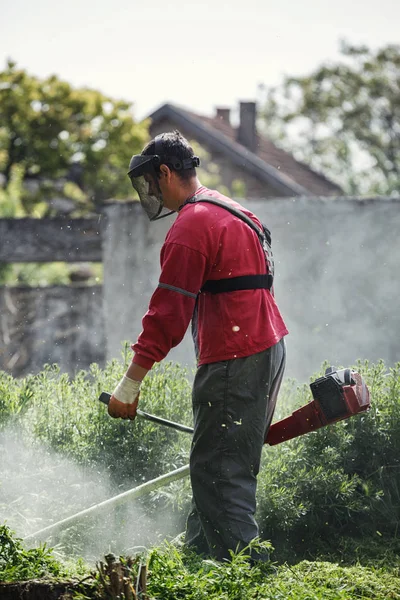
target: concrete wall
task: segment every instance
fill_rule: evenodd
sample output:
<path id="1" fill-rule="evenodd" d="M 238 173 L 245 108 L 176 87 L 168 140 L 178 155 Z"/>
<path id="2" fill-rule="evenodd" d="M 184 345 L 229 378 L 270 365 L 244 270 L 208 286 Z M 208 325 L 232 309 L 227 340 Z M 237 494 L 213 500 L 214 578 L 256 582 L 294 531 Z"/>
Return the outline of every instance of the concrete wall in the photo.
<path id="1" fill-rule="evenodd" d="M 374 361 L 383 358 L 389 365 L 400 359 L 400 201 L 385 199 L 354 200 L 346 199 L 284 199 L 266 203 L 248 202 L 248 207 L 258 213 L 271 228 L 277 264 L 276 295 L 290 331 L 288 338 L 288 373 L 303 378 L 312 373 L 325 359 L 334 364 L 350 365 L 359 358 Z"/>
<path id="2" fill-rule="evenodd" d="M 325 359 L 336 365 L 352 364 L 359 358 L 375 361 L 382 357 L 389 365 L 400 359 L 400 200 L 376 199 L 371 200 L 302 198 L 281 199 L 244 202 L 271 228 L 276 266 L 275 293 L 290 332 L 287 338 L 288 356 L 287 375 L 306 381 Z M 141 319 L 159 279 L 159 252 L 172 218 L 150 223 L 138 203 L 118 204 L 106 207 L 103 232 L 104 287 L 73 286 L 36 289 L 24 288 L 0 288 L 0 368 L 16 375 L 39 371 L 45 362 L 58 362 L 64 370 L 72 372 L 96 362 L 103 363 L 106 358 L 120 357 L 123 341 L 135 342 L 141 330 Z M 189 333 L 181 344 L 169 354 L 168 358 L 194 367 L 194 353 L 191 339 Z"/>
<path id="3" fill-rule="evenodd" d="M 18 376 L 40 371 L 44 364 L 57 362 L 63 370 L 73 373 L 89 366 L 92 362 L 104 363 L 105 345 L 101 286 L 55 286 L 47 288 L 10 288 L 0 287 L 0 369 Z"/>
<path id="4" fill-rule="evenodd" d="M 318 369 L 324 359 L 336 365 L 352 364 L 359 358 L 373 361 L 382 358 L 390 364 L 400 359 L 400 283 L 399 276 L 400 250 L 400 200 L 370 199 L 372 200 L 300 198 L 251 201 L 243 203 L 258 215 L 272 230 L 276 268 L 275 293 L 290 332 L 287 339 L 288 355 L 287 374 L 305 380 Z M 159 252 L 163 238 L 171 222 L 168 218 L 157 223 L 150 223 L 137 205 L 112 205 L 107 208 L 108 223 L 104 237 L 105 279 L 104 299 L 107 318 L 106 333 L 108 357 L 119 355 L 121 340 L 135 340 L 141 329 L 140 320 L 159 277 Z M 190 335 L 168 357 L 186 364 L 195 364 Z"/>
<path id="5" fill-rule="evenodd" d="M 106 217 L 103 232 L 104 298 L 105 334 L 108 358 L 120 356 L 122 341 L 134 342 L 141 330 L 141 319 L 147 309 L 150 297 L 158 283 L 160 268 L 159 255 L 162 243 L 173 219 L 169 217 L 151 223 L 138 202 L 126 204 L 112 204 L 105 208 Z"/>

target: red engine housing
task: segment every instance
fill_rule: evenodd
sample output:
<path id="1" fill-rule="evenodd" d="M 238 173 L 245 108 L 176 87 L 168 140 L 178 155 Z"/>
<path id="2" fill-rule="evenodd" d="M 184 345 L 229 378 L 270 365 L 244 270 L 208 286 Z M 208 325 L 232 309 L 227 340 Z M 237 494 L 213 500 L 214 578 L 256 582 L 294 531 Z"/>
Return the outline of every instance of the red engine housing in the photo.
<path id="1" fill-rule="evenodd" d="M 345 369 L 338 371 L 331 367 L 326 372 L 325 376 L 318 379 L 310 384 L 311 391 L 314 399 L 306 405 L 295 411 L 288 417 L 271 425 L 264 442 L 270 445 L 275 445 L 320 428 L 324 426 L 349 417 L 370 408 L 370 394 L 368 388 L 360 374 L 349 369 Z"/>

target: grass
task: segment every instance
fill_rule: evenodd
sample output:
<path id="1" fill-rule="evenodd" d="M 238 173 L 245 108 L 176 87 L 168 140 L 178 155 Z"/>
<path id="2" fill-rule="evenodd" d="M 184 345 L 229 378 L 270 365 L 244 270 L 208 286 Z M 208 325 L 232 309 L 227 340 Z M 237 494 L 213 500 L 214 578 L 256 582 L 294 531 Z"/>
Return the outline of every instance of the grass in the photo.
<path id="1" fill-rule="evenodd" d="M 247 550 L 233 556 L 231 563 L 219 563 L 211 561 L 202 561 L 194 556 L 190 561 L 182 552 L 170 547 L 164 549 L 154 549 L 149 560 L 149 580 L 148 591 L 151 599 L 176 600 L 180 598 L 190 600 L 257 600 L 278 599 L 309 600 L 368 599 L 375 600 L 393 598 L 400 598 L 400 566 L 392 568 L 376 568 L 357 565 L 351 567 L 341 566 L 335 563 L 316 561 L 301 561 L 294 565 L 283 564 L 278 566 L 270 563 L 250 567 L 246 554 Z"/>
<path id="2" fill-rule="evenodd" d="M 203 559 L 189 552 L 167 544 L 154 548 L 146 555 L 140 555 L 133 559 L 120 557 L 120 561 L 124 566 L 124 573 L 134 589 L 140 563 L 147 562 L 147 598 L 154 600 L 303 600 L 350 600 L 354 599 L 375 600 L 400 599 L 400 564 L 384 567 L 363 566 L 359 564 L 352 566 L 342 566 L 333 562 L 304 560 L 292 565 L 285 564 L 278 565 L 271 562 L 250 566 L 249 559 L 250 548 L 271 551 L 270 543 L 254 541 L 249 547 L 237 554 L 232 554 L 232 561 L 223 563 Z M 110 595 L 110 578 L 100 574 L 100 570 L 91 569 L 81 561 L 67 564 L 54 557 L 52 550 L 44 546 L 29 550 L 24 549 L 23 544 L 5 525 L 0 530 L 0 582 L 13 582 L 43 578 L 47 581 L 86 579 L 84 590 L 74 593 L 75 600 L 86 600 L 118 597 Z"/>
<path id="3" fill-rule="evenodd" d="M 106 406 L 97 401 L 101 391 L 113 389 L 125 370 L 126 364 L 113 360 L 102 370 L 94 363 L 88 371 L 80 371 L 72 380 L 66 373 L 61 373 L 57 365 L 47 365 L 40 373 L 17 380 L 0 371 L 0 429 L 16 425 L 24 430 L 24 438 L 45 446 L 87 466 L 113 466 L 113 477 L 118 482 L 134 482 L 144 477 L 149 479 L 184 464 L 191 440 L 174 431 L 137 418 L 135 424 L 121 420 L 108 418 Z M 191 416 L 190 397 L 190 385 L 184 370 L 168 362 L 161 368 L 156 366 L 150 376 L 146 378 L 141 391 L 141 408 L 172 420 L 190 423 Z"/>
<path id="4" fill-rule="evenodd" d="M 78 560 L 67 562 L 57 559 L 54 555 L 53 550 L 44 544 L 35 548 L 27 549 L 25 548 L 21 539 L 16 537 L 7 525 L 0 525 L 0 582 L 15 582 L 38 578 L 55 579 L 76 577 L 88 573 L 82 560 Z"/>

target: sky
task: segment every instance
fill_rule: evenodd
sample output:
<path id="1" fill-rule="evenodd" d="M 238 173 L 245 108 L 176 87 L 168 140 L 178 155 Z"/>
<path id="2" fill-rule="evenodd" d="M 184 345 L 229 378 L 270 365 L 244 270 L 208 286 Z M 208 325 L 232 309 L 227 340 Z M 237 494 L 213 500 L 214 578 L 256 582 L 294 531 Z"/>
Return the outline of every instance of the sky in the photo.
<path id="1" fill-rule="evenodd" d="M 0 69 L 4 68 L 8 57 L 32 74 L 42 77 L 55 74 L 77 87 L 85 86 L 98 89 L 108 96 L 132 102 L 135 118 L 142 119 L 165 102 L 172 102 L 202 114 L 213 115 L 216 106 L 228 106 L 236 110 L 240 100 L 262 100 L 261 86 L 278 85 L 284 75 L 306 75 L 323 62 L 338 60 L 340 39 L 355 44 L 365 44 L 374 49 L 390 43 L 400 43 L 400 0 L 337 0 L 333 2 L 322 0 L 233 0 L 229 1 L 215 0 L 143 0 L 69 0 L 63 3 L 52 0 L 0 0 Z"/>

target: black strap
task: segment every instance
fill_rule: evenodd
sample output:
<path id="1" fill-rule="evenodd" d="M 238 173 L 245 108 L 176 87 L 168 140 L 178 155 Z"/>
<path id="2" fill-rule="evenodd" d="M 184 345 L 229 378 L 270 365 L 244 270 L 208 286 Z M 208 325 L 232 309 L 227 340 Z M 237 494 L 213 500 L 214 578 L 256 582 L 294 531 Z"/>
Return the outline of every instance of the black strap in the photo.
<path id="1" fill-rule="evenodd" d="M 218 206 L 227 210 L 232 214 L 248 224 L 257 234 L 261 242 L 261 244 L 265 236 L 269 245 L 271 245 L 271 236 L 269 231 L 265 226 L 262 230 L 255 224 L 253 220 L 240 210 L 234 207 L 223 201 L 218 200 L 214 198 L 200 194 L 200 195 L 192 197 L 185 201 L 181 208 L 187 204 L 199 202 L 205 202 L 213 204 Z"/>
<path id="2" fill-rule="evenodd" d="M 269 274 L 262 274 L 260 275 L 248 275 L 222 279 L 218 280 L 210 280 L 206 281 L 201 290 L 201 292 L 208 292 L 213 294 L 227 292 L 256 289 L 265 289 L 270 290 L 273 283 L 273 277 Z"/>
<path id="3" fill-rule="evenodd" d="M 213 294 L 220 293 L 256 289 L 264 289 L 271 290 L 273 283 L 273 276 L 267 272 L 267 274 L 249 275 L 235 277 L 216 280 L 208 280 L 202 287 L 201 292 L 208 292 Z M 232 214 L 242 220 L 256 232 L 262 247 L 266 238 L 269 247 L 271 244 L 271 236 L 269 231 L 265 226 L 261 229 L 255 224 L 253 220 L 240 210 L 232 206 L 227 203 L 208 196 L 196 195 L 186 201 L 183 206 L 190 203 L 194 204 L 197 202 L 207 202 L 218 206 L 227 210 Z"/>

